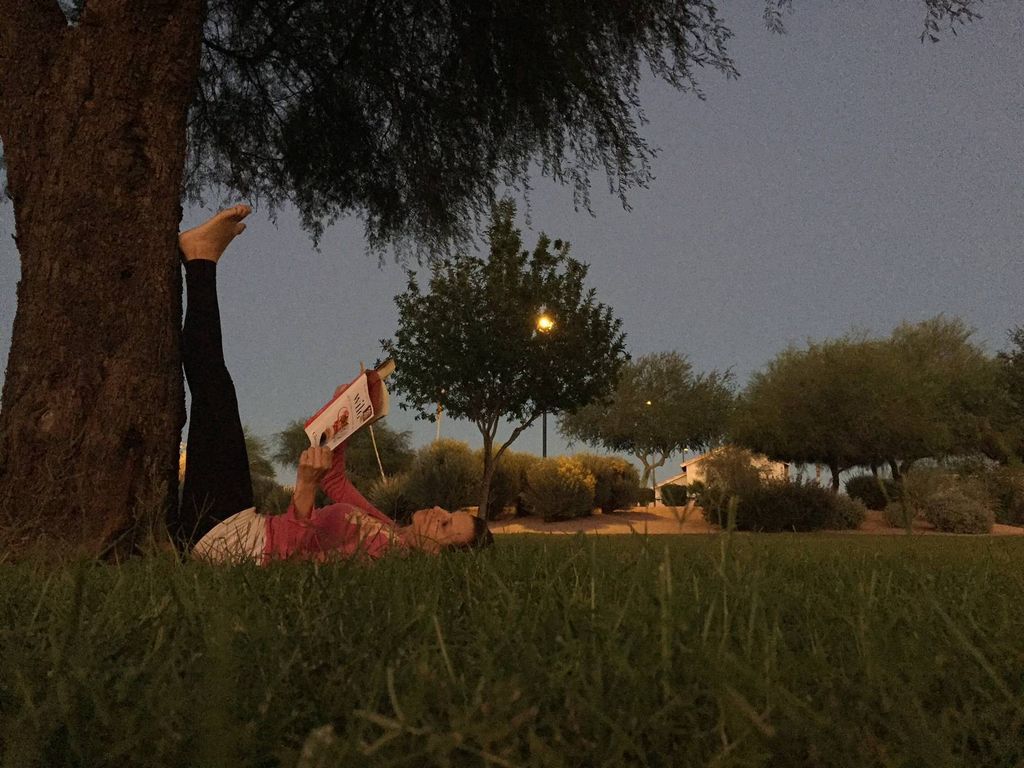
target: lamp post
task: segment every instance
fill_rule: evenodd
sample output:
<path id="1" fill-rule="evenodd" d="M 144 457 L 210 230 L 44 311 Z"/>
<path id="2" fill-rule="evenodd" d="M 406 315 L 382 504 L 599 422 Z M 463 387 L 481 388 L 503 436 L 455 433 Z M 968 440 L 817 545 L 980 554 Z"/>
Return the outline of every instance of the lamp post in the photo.
<path id="1" fill-rule="evenodd" d="M 440 439 L 441 431 L 441 421 L 443 414 L 443 408 L 442 401 L 447 390 L 443 388 L 439 390 L 436 412 L 436 431 L 435 442 Z"/>
<path id="2" fill-rule="evenodd" d="M 538 333 L 547 334 L 553 331 L 555 327 L 555 321 L 546 311 L 542 310 L 536 320 L 536 329 Z M 542 457 L 547 458 L 547 431 L 546 420 L 547 412 L 546 409 L 542 412 Z"/>

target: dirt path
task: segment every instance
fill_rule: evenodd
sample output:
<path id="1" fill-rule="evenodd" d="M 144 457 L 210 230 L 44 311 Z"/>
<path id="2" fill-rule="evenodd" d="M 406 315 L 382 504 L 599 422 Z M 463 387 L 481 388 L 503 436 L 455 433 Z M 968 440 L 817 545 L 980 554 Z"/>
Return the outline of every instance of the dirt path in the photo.
<path id="1" fill-rule="evenodd" d="M 708 534 L 718 532 L 719 528 L 706 522 L 699 508 L 637 507 L 630 510 L 608 515 L 598 513 L 589 517 L 548 523 L 537 517 L 511 518 L 491 522 L 490 527 L 494 534 L 532 533 L 573 534 L 580 532 L 591 534 Z M 887 524 L 881 512 L 869 511 L 864 524 L 857 530 L 839 532 L 851 535 L 905 535 L 904 528 L 893 528 Z M 1024 535 L 1024 527 L 995 524 L 990 535 L 1003 536 Z M 923 521 L 915 521 L 914 534 L 939 535 L 930 524 Z"/>

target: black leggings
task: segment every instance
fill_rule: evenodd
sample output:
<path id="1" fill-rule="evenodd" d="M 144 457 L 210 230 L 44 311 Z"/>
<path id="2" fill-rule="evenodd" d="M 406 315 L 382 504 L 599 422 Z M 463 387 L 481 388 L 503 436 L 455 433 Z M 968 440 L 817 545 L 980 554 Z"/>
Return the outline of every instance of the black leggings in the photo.
<path id="1" fill-rule="evenodd" d="M 216 283 L 216 262 L 192 259 L 185 264 L 187 304 L 182 337 L 182 353 L 185 375 L 191 395 L 185 476 L 177 517 L 169 520 L 169 530 L 180 550 L 186 552 L 215 525 L 234 514 L 253 506 L 253 492 L 248 459 L 234 386 L 224 361 Z"/>

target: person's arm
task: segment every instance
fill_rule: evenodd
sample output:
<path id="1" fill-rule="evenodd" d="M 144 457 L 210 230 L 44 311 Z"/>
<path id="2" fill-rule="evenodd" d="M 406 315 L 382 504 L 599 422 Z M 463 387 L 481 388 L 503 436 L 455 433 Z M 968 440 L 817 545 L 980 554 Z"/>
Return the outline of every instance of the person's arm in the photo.
<path id="1" fill-rule="evenodd" d="M 331 466 L 319 483 L 333 503 L 346 503 L 370 513 L 383 520 L 390 521 L 388 517 L 377 509 L 355 488 L 347 477 L 345 457 L 347 443 L 342 443 L 334 449 Z M 376 409 L 380 407 L 380 394 L 382 386 L 376 371 L 367 371 L 369 393 Z M 335 390 L 335 398 L 349 385 L 342 385 Z"/>
<path id="2" fill-rule="evenodd" d="M 316 491 L 322 479 L 331 467 L 333 459 L 330 450 L 325 447 L 312 447 L 303 451 L 300 457 L 293 497 L 293 504 L 296 520 L 307 520 L 312 512 Z"/>

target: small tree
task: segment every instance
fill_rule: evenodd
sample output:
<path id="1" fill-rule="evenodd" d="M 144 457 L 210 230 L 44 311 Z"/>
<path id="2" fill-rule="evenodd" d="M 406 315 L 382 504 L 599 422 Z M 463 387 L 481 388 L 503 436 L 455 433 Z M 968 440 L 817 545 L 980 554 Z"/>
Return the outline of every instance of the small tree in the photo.
<path id="1" fill-rule="evenodd" d="M 496 204 L 487 232 L 491 254 L 485 259 L 462 252 L 432 267 L 428 291 L 421 291 L 416 275 L 410 271 L 407 291 L 396 297 L 400 323 L 394 339 L 381 342 L 396 364 L 394 389 L 405 397 L 401 407 L 417 410 L 417 418 L 435 421 L 438 403 L 451 417 L 471 420 L 483 436 L 483 474 L 480 492 L 480 514 L 485 516 L 494 469 L 509 445 L 544 412 L 574 410 L 609 392 L 626 357 L 621 324 L 610 308 L 598 302 L 594 290 L 584 288 L 588 266 L 569 256 L 569 244 L 542 234 L 532 253 L 522 250 L 521 232 L 514 226 L 515 206 L 509 199 Z M 502 418 L 514 422 L 510 437 L 495 449 L 497 432 Z M 553 319 L 554 326 L 549 332 L 538 332 L 535 321 L 543 310 Z"/>
<path id="2" fill-rule="evenodd" d="M 663 465 L 671 454 L 687 448 L 705 448 L 716 442 L 724 433 L 733 399 L 731 374 L 714 371 L 704 374 L 695 374 L 687 358 L 676 351 L 645 355 L 622 369 L 611 397 L 605 401 L 593 403 L 561 418 L 558 427 L 569 438 L 614 451 L 627 451 L 641 462 L 644 468 L 641 486 L 655 483 L 655 470 Z"/>

